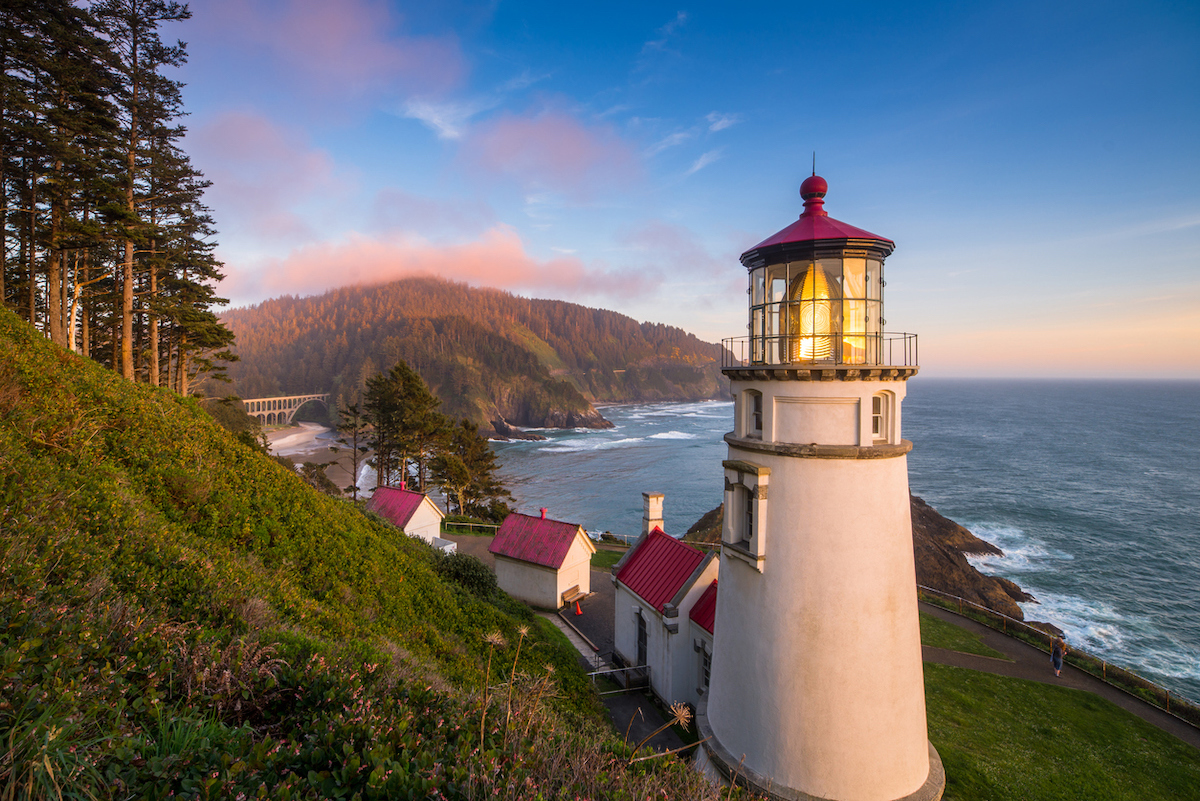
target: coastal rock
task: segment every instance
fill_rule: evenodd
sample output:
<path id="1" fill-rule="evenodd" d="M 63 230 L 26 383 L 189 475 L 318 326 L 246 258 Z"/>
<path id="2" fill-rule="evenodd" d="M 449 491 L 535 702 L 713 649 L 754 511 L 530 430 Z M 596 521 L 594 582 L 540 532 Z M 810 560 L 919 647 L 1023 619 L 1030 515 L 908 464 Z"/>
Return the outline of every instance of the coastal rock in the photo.
<path id="1" fill-rule="evenodd" d="M 1018 620 L 1024 620 L 1023 612 L 1017 603 L 1036 600 L 1015 583 L 1007 579 L 982 574 L 967 561 L 965 554 L 1004 554 L 999 548 L 977 537 L 964 527 L 943 516 L 917 496 L 910 496 L 917 584 L 960 597 Z M 724 507 L 718 506 L 700 518 L 684 536 L 684 540 L 696 543 L 715 543 L 720 541 Z"/>
<path id="2" fill-rule="evenodd" d="M 940 514 L 918 497 L 911 496 L 914 550 L 917 584 L 962 598 L 1018 620 L 1025 619 L 1018 602 L 1035 600 L 1013 582 L 1002 578 L 982 574 L 967 561 L 965 553 L 986 553 L 1002 555 L 1002 550 L 976 537 L 963 527 Z"/>
<path id="3" fill-rule="evenodd" d="M 547 439 L 545 436 L 531 432 L 524 431 L 511 425 L 502 417 L 497 417 L 490 422 L 493 430 L 493 438 L 503 440 L 510 440 L 541 441 Z"/>

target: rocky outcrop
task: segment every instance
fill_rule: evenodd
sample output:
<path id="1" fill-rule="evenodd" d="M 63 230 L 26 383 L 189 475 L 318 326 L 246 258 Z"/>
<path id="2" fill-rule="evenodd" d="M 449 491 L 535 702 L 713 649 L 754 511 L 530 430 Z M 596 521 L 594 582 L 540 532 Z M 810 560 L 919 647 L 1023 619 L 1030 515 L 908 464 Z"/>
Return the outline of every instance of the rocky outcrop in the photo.
<path id="1" fill-rule="evenodd" d="M 943 516 L 917 496 L 910 496 L 917 583 L 962 598 L 1019 620 L 1025 619 L 1018 602 L 1036 600 L 1014 583 L 1004 578 L 982 574 L 967 561 L 966 554 L 1003 554 L 999 548 L 977 537 L 964 527 Z M 720 540 L 724 508 L 719 506 L 706 514 L 690 528 L 684 536 L 685 541 L 700 543 L 714 543 Z"/>
<path id="2" fill-rule="evenodd" d="M 1019 620 L 1023 620 L 1024 616 L 1018 602 L 1035 600 L 1015 583 L 1006 579 L 982 574 L 967 561 L 965 554 L 1004 554 L 999 548 L 977 537 L 965 528 L 940 514 L 917 496 L 911 496 L 911 503 L 917 583 L 962 598 Z"/>

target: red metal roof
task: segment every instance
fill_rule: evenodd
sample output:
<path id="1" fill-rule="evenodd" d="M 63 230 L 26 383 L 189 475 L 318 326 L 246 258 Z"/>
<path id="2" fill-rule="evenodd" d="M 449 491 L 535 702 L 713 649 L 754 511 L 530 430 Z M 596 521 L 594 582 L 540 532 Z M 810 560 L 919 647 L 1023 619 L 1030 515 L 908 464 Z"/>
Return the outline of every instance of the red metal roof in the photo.
<path id="1" fill-rule="evenodd" d="M 384 517 L 397 526 L 403 529 L 407 524 L 425 497 L 422 493 L 415 491 L 386 486 L 380 486 L 375 490 L 367 507 Z"/>
<path id="2" fill-rule="evenodd" d="M 714 632 L 714 627 L 718 581 L 714 579 L 693 606 L 689 613 L 689 618 L 711 634 Z"/>
<path id="3" fill-rule="evenodd" d="M 804 181 L 801 186 L 801 193 L 805 200 L 805 210 L 797 221 L 750 249 L 746 253 L 775 245 L 822 240 L 841 239 L 865 239 L 883 242 L 894 246 L 894 241 L 829 217 L 823 208 L 827 185 L 824 179 L 814 175 Z"/>
<path id="4" fill-rule="evenodd" d="M 705 554 L 695 548 L 669 536 L 656 527 L 629 556 L 617 575 L 617 579 L 652 607 L 661 612 L 665 604 L 671 601 L 704 558 Z"/>
<path id="5" fill-rule="evenodd" d="M 560 568 L 577 534 L 581 528 L 578 524 L 570 523 L 515 513 L 511 513 L 502 523 L 488 549 L 491 553 L 556 569 Z"/>

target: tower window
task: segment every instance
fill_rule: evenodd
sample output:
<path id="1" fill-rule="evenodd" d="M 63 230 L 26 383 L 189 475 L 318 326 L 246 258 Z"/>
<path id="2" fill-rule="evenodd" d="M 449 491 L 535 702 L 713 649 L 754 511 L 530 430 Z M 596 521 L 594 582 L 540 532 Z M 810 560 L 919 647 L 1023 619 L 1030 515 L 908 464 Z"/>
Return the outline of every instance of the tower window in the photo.
<path id="1" fill-rule="evenodd" d="M 741 502 L 743 509 L 743 521 L 740 533 L 741 537 L 741 541 L 745 547 L 749 548 L 755 532 L 755 507 L 753 495 L 749 488 L 743 487 L 739 493 Z"/>
<path id="2" fill-rule="evenodd" d="M 890 393 L 882 392 L 872 396 L 872 442 L 877 443 L 891 442 L 892 403 Z"/>
<path id="3" fill-rule="evenodd" d="M 763 432 L 763 393 L 753 390 L 748 390 L 745 395 L 747 410 L 747 436 L 751 437 L 762 438 Z"/>
<path id="4" fill-rule="evenodd" d="M 711 654 L 706 645 L 701 652 L 701 689 L 707 691 L 710 682 L 711 662 Z"/>

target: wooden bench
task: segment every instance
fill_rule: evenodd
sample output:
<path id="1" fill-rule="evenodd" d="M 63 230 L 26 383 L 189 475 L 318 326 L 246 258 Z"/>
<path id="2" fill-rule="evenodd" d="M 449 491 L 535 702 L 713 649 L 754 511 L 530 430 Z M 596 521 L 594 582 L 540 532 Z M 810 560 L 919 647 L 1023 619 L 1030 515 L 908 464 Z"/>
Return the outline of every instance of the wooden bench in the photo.
<path id="1" fill-rule="evenodd" d="M 582 592 L 577 584 L 562 593 L 563 605 L 567 606 L 586 597 L 587 593 Z"/>

